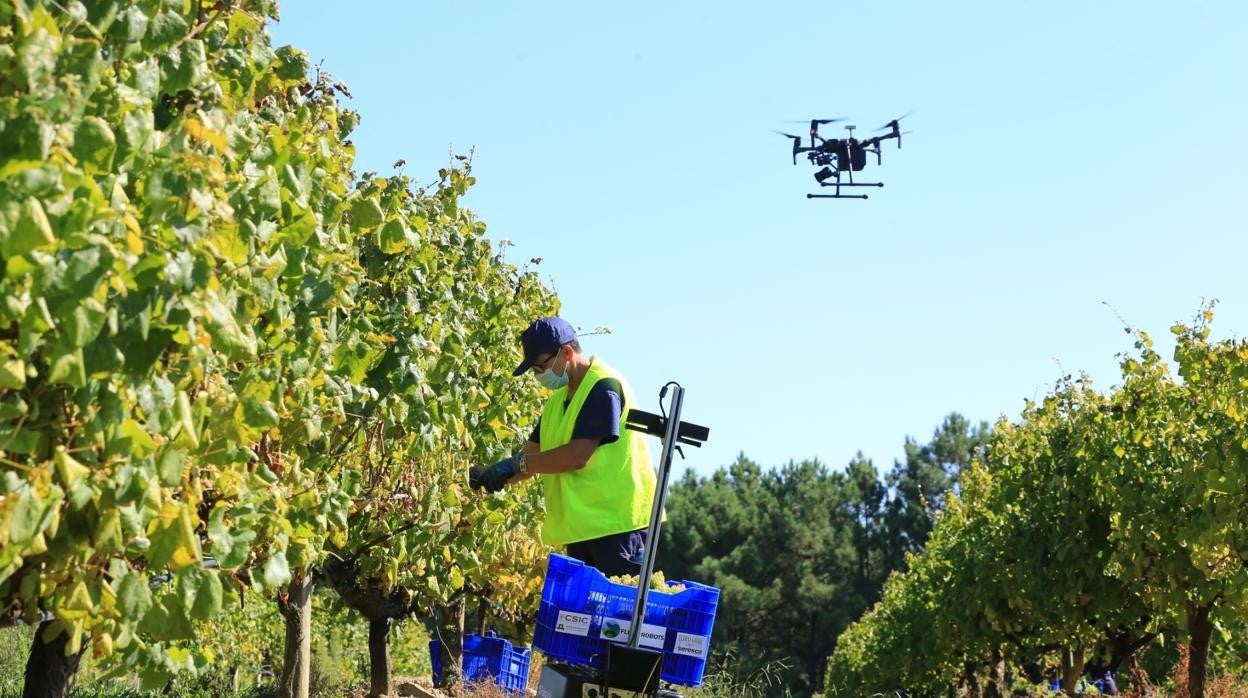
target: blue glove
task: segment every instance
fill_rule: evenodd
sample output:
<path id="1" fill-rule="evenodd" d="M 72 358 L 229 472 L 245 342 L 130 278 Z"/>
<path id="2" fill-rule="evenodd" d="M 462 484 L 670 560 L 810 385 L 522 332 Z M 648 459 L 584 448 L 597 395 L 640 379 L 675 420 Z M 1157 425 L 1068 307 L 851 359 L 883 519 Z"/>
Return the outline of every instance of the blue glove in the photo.
<path id="1" fill-rule="evenodd" d="M 476 489 L 484 489 L 492 493 L 501 491 L 508 480 L 519 472 L 517 465 L 518 456 L 511 456 L 488 466 L 476 466 L 470 469 L 470 486 Z"/>

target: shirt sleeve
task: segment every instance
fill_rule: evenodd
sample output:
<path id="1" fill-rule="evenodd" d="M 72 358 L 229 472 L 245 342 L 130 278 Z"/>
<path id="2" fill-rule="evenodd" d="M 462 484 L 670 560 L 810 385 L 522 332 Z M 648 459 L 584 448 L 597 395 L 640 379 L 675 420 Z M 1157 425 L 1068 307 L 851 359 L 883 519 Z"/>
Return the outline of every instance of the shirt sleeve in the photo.
<path id="1" fill-rule="evenodd" d="M 601 379 L 594 385 L 582 406 L 573 429 L 572 439 L 596 439 L 601 446 L 619 440 L 619 423 L 624 406 L 619 383 L 610 379 Z"/>
<path id="2" fill-rule="evenodd" d="M 540 444 L 540 416 L 528 440 L 532 443 L 536 444 Z"/>

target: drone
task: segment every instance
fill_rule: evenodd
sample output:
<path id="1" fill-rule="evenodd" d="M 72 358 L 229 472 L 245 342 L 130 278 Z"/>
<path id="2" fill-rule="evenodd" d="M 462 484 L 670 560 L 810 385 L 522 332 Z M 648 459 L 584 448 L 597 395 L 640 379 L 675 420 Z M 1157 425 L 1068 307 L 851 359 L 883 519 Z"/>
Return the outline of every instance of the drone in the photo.
<path id="1" fill-rule="evenodd" d="M 834 194 L 807 194 L 807 198 L 868 199 L 866 194 L 841 194 L 841 187 L 883 187 L 883 182 L 854 182 L 853 173 L 865 169 L 869 153 L 877 155 L 877 165 L 882 165 L 882 145 L 885 140 L 895 139 L 899 150 L 901 146 L 901 136 L 909 131 L 901 131 L 899 122 L 914 112 L 913 111 L 887 122 L 876 131 L 888 131 L 880 135 L 864 139 L 854 137 L 855 125 L 845 125 L 848 135 L 843 138 L 825 138 L 819 135 L 819 126 L 846 121 L 842 118 L 810 120 L 809 146 L 802 146 L 803 137 L 779 131 L 775 132 L 792 140 L 792 158 L 795 166 L 799 154 L 805 153 L 811 165 L 822 168 L 814 173 L 814 177 L 821 187 L 834 187 Z M 842 181 L 843 174 L 849 181 Z"/>

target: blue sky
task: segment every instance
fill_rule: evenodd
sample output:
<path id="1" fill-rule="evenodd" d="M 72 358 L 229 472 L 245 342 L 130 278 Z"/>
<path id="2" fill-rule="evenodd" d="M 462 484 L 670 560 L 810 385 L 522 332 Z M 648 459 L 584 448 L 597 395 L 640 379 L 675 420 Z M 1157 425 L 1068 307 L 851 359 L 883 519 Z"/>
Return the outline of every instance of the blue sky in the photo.
<path id="1" fill-rule="evenodd" d="M 517 263 L 541 256 L 539 269 L 563 300 L 563 315 L 579 327 L 612 329 L 582 343 L 628 375 L 643 409 L 656 410 L 658 386 L 675 379 L 686 387 L 685 418 L 712 428 L 707 447 L 687 450 L 686 466 L 706 474 L 743 453 L 767 467 L 814 457 L 839 469 L 860 450 L 884 471 L 900 456 L 906 435 L 924 441 L 951 410 L 981 421 L 1017 415 L 1025 398 L 1041 397 L 1062 374 L 1085 371 L 1104 388 L 1118 381 L 1115 355 L 1131 347 L 1119 317 L 1152 333 L 1168 356 L 1170 324 L 1193 317 L 1205 298 L 1218 298 L 1215 338 L 1248 333 L 1248 138 L 1245 134 L 1248 3 L 1235 0 L 1181 3 L 1152 1 L 838 2 L 431 3 L 427 2 L 283 2 L 273 42 L 301 47 L 350 88 L 363 121 L 355 136 L 359 172 L 389 173 L 401 157 L 408 174 L 427 181 L 456 154 L 473 149 L 478 185 L 466 200 Z M 771 129 L 802 133 L 801 119 L 848 116 L 864 133 L 913 108 L 903 146 L 863 173 L 887 184 L 867 201 L 810 200 L 812 167 L 790 162 L 789 143 Z"/>

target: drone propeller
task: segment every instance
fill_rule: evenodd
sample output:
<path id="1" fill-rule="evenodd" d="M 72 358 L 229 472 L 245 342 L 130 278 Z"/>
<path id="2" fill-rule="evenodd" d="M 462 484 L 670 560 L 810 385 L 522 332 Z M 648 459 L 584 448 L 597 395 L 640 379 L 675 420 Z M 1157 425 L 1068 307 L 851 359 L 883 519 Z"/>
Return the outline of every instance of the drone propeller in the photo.
<path id="1" fill-rule="evenodd" d="M 912 109 L 904 114 L 888 122 L 876 130 L 880 131 L 897 128 L 898 122 L 907 118 L 917 112 L 917 109 Z"/>
<path id="2" fill-rule="evenodd" d="M 812 119 L 810 122 L 810 134 L 812 138 L 812 147 L 814 147 L 813 139 L 818 134 L 818 126 L 847 120 L 844 118 L 834 118 L 832 119 Z"/>
<path id="3" fill-rule="evenodd" d="M 913 109 L 900 116 L 888 122 L 876 131 L 892 130 L 891 136 L 897 138 L 897 143 L 899 150 L 901 147 L 901 136 L 904 133 L 909 133 L 909 131 L 903 132 L 899 130 L 899 122 L 915 113 L 918 109 Z"/>
<path id="4" fill-rule="evenodd" d="M 895 134 L 888 134 L 881 136 L 875 136 L 869 139 L 864 140 L 863 143 L 869 142 L 878 145 L 880 141 L 897 136 L 912 134 L 914 130 L 908 129 L 903 131 L 899 131 Z"/>
<path id="5" fill-rule="evenodd" d="M 819 119 L 812 119 L 808 121 L 809 125 L 811 140 L 811 147 L 815 146 L 814 140 L 818 135 L 818 126 L 845 121 L 848 119 L 841 117 L 837 118 Z M 808 123 L 805 121 L 786 121 L 786 123 Z"/>
<path id="6" fill-rule="evenodd" d="M 796 155 L 800 152 L 801 144 L 801 136 L 799 136 L 778 131 L 773 132 L 786 137 L 793 141 L 793 149 L 792 154 L 793 160 L 793 164 L 796 165 Z"/>
<path id="7" fill-rule="evenodd" d="M 818 137 L 823 140 L 818 134 L 818 126 L 847 120 L 844 118 L 832 118 L 830 119 L 812 119 L 810 122 L 809 134 L 812 148 L 816 147 L 815 140 Z"/>

